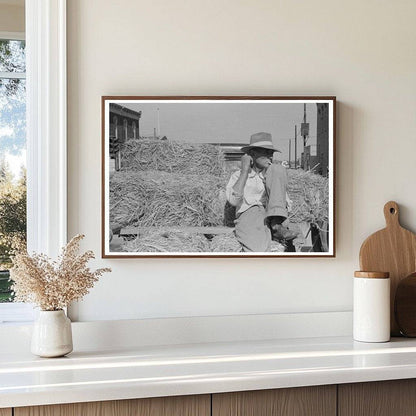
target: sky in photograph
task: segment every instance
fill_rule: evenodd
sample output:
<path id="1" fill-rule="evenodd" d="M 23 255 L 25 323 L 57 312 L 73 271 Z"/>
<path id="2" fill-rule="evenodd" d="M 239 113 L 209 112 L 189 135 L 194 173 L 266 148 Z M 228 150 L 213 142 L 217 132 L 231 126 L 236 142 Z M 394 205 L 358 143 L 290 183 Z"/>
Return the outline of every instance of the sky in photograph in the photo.
<path id="1" fill-rule="evenodd" d="M 276 148 L 282 151 L 281 158 L 288 159 L 289 155 L 289 142 L 291 138 L 291 157 L 294 161 L 294 147 L 295 125 L 297 125 L 297 152 L 298 158 L 303 149 L 303 139 L 300 135 L 300 125 L 303 120 L 304 110 L 304 103 L 182 103 L 117 103 L 136 111 L 142 111 L 142 116 L 140 122 L 140 136 L 153 136 L 154 127 L 158 133 L 158 107 L 159 113 L 160 137 L 166 136 L 170 140 L 186 141 L 200 143 L 248 143 L 252 134 L 259 132 L 267 132 L 272 134 L 272 139 Z M 306 103 L 306 114 L 307 120 L 310 124 L 310 135 L 307 144 L 316 145 L 316 125 L 317 109 L 315 103 Z"/>

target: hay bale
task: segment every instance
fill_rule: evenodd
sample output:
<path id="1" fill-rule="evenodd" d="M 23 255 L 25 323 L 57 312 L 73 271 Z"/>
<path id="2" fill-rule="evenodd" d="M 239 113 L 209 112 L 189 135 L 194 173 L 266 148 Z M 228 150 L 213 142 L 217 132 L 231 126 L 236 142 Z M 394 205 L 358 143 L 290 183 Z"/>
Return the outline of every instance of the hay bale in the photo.
<path id="1" fill-rule="evenodd" d="M 110 223 L 125 226 L 219 226 L 223 224 L 225 199 L 224 184 L 218 177 L 206 174 L 202 176 L 198 175 L 172 173 L 153 171 L 124 172 L 120 171 L 113 174 L 110 179 Z"/>
<path id="2" fill-rule="evenodd" d="M 293 202 L 292 210 L 289 214 L 289 220 L 293 223 L 299 223 L 303 222 L 312 223 L 323 222 L 328 221 L 329 209 L 329 182 L 327 178 L 309 171 L 300 170 L 288 170 L 288 193 Z"/>
<path id="3" fill-rule="evenodd" d="M 210 243 L 210 252 L 242 252 L 242 247 L 238 240 L 233 232 L 228 234 L 223 234 L 217 235 L 213 237 Z"/>
<path id="4" fill-rule="evenodd" d="M 242 252 L 242 246 L 238 241 L 234 233 L 230 233 L 228 234 L 224 234 L 215 236 L 211 241 L 210 246 L 210 252 Z M 280 243 L 275 241 L 271 241 L 271 247 L 270 252 L 285 252 L 285 246 Z"/>
<path id="5" fill-rule="evenodd" d="M 186 143 L 164 140 L 165 141 L 157 140 L 141 139 L 139 140 L 129 140 L 124 143 L 121 149 L 121 170 L 126 171 L 145 171 L 149 170 L 200 175 L 208 175 L 223 176 L 226 172 L 224 155 L 219 145 Z"/>
<path id="6" fill-rule="evenodd" d="M 223 152 L 218 145 L 184 143 L 165 140 L 140 139 L 130 140 L 123 144 L 121 153 L 122 161 L 122 171 L 110 174 L 110 218 L 112 224 L 139 226 L 214 226 L 223 225 L 232 226 L 236 208 L 226 205 L 224 190 L 234 167 L 226 165 Z M 328 221 L 329 201 L 328 179 L 309 171 L 298 170 L 288 170 L 288 193 L 293 202 L 293 207 L 288 219 L 294 223 L 322 223 Z"/>
<path id="7" fill-rule="evenodd" d="M 210 252 L 208 239 L 203 234 L 188 233 L 181 230 L 162 231 L 164 229 L 156 229 L 153 231 L 149 231 L 146 235 L 138 237 L 133 240 L 125 242 L 121 249 L 124 252 L 196 252 Z"/>
<path id="8" fill-rule="evenodd" d="M 217 235 L 210 242 L 203 234 L 189 233 L 180 229 L 165 231 L 161 228 L 156 229 L 145 234 L 130 241 L 126 241 L 121 247 L 120 251 L 132 253 L 133 252 L 141 253 L 156 252 L 163 252 L 170 253 L 174 252 L 183 253 L 187 252 L 192 253 L 196 252 L 201 253 L 237 253 L 242 252 L 242 247 L 236 238 L 234 233 Z M 271 252 L 284 252 L 285 246 L 272 240 L 271 247 Z"/>

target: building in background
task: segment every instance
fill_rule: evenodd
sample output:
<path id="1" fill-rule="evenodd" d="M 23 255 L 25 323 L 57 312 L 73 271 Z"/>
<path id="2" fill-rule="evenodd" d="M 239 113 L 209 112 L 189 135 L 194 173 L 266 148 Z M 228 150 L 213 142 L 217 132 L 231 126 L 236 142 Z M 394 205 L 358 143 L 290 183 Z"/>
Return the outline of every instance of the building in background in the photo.
<path id="1" fill-rule="evenodd" d="M 329 168 L 329 107 L 327 103 L 317 103 L 317 148 L 316 152 L 317 162 L 319 164 L 316 169 L 316 172 L 324 176 L 328 176 Z"/>
<path id="2" fill-rule="evenodd" d="M 110 134 L 109 141 L 110 147 L 109 151 L 110 157 L 110 170 L 120 170 L 120 146 L 129 139 L 136 139 L 140 138 L 140 120 L 142 112 L 135 111 L 114 103 L 110 103 Z"/>
<path id="3" fill-rule="evenodd" d="M 240 161 L 242 156 L 243 156 L 244 152 L 240 151 L 242 150 L 240 149 L 248 144 L 242 143 L 221 143 L 214 142 L 210 143 L 207 143 L 216 146 L 220 146 L 222 151 L 223 151 L 226 162 L 239 161 Z"/>
<path id="4" fill-rule="evenodd" d="M 329 109 L 327 103 L 317 103 L 317 125 L 316 144 L 305 146 L 303 151 L 301 154 L 300 166 L 305 170 L 309 170 L 314 168 L 314 172 L 323 176 L 328 176 L 329 168 Z"/>
<path id="5" fill-rule="evenodd" d="M 315 168 L 314 171 L 319 171 L 319 163 L 317 155 L 317 145 L 309 145 L 307 146 L 306 146 L 302 155 L 301 165 L 304 170 L 310 170 L 314 168 Z"/>
<path id="6" fill-rule="evenodd" d="M 116 137 L 119 142 L 122 143 L 131 138 L 135 139 L 140 137 L 140 125 L 139 125 L 142 112 L 140 111 L 138 112 L 114 103 L 110 103 L 110 137 Z"/>

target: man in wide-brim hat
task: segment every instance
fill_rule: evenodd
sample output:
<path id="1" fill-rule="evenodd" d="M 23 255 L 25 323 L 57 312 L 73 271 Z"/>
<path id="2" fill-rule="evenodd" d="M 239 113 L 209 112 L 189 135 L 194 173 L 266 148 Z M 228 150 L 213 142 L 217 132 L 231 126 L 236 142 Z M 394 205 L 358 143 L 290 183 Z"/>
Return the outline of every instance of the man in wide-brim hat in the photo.
<path id="1" fill-rule="evenodd" d="M 272 237 L 278 241 L 293 240 L 296 236 L 281 224 L 288 218 L 287 199 L 287 175 L 286 170 L 282 165 L 273 163 L 273 154 L 280 151 L 273 146 L 271 133 L 260 132 L 250 136 L 250 144 L 241 148 L 244 153 L 241 160 L 241 169 L 233 173 L 227 185 L 226 192 L 228 202 L 236 208 L 236 235 L 245 252 L 265 252 L 270 251 Z"/>

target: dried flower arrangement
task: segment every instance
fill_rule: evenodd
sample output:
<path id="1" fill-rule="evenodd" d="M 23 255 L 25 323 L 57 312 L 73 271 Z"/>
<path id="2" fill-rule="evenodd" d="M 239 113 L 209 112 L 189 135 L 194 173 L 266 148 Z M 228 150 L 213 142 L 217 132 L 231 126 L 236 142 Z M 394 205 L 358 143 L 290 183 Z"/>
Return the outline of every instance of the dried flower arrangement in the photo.
<path id="1" fill-rule="evenodd" d="M 50 311 L 59 310 L 69 305 L 72 301 L 80 299 L 87 294 L 102 274 L 112 270 L 108 268 L 103 268 L 92 271 L 87 267 L 88 260 L 95 258 L 93 252 L 89 251 L 82 254 L 78 254 L 80 241 L 84 238 L 84 235 L 76 235 L 62 250 L 61 254 L 56 261 L 43 254 L 35 254 L 29 255 L 26 249 L 16 253 L 13 259 L 13 266 L 10 272 L 10 278 L 14 282 L 12 287 L 15 294 L 15 301 L 34 303 L 42 310 Z"/>

